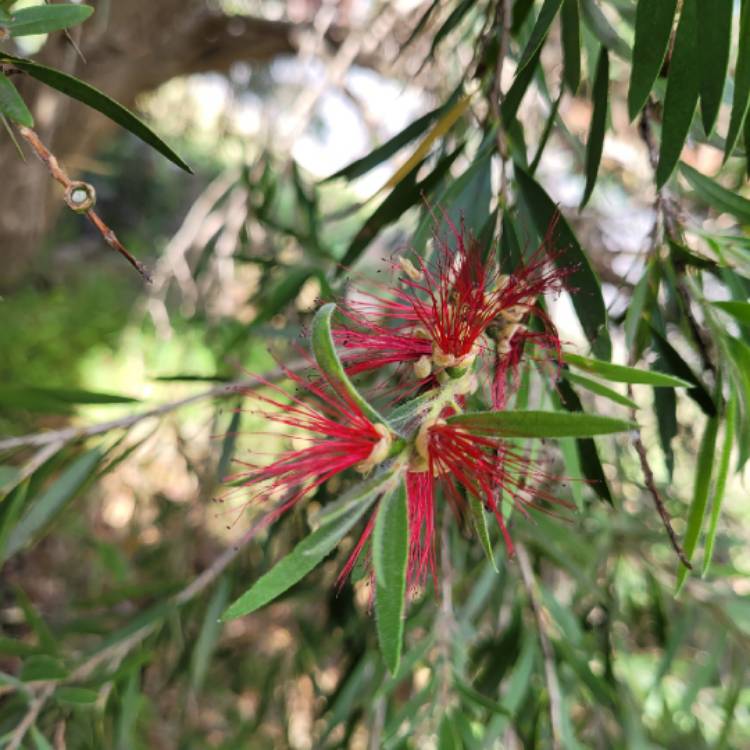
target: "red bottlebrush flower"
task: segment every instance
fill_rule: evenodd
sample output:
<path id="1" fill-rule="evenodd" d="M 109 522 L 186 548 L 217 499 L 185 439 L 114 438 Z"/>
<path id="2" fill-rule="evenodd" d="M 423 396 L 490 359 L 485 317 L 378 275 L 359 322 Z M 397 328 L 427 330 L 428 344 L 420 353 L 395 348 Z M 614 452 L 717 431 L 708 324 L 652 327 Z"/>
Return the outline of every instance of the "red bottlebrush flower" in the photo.
<path id="1" fill-rule="evenodd" d="M 385 425 L 372 423 L 349 396 L 331 388 L 322 379 L 308 380 L 285 368 L 285 375 L 315 403 L 309 403 L 277 386 L 259 379 L 289 402 L 253 393 L 255 398 L 274 409 L 261 412 L 269 421 L 289 426 L 302 433 L 310 444 L 300 450 L 286 450 L 270 464 L 262 466 L 247 462 L 240 462 L 248 469 L 226 479 L 242 481 L 242 486 L 254 488 L 250 502 L 267 499 L 271 495 L 287 496 L 281 505 L 268 515 L 269 524 L 301 499 L 335 475 L 351 467 L 365 474 L 388 457 L 392 441 L 392 434 Z"/>
<path id="2" fill-rule="evenodd" d="M 466 368 L 480 354 L 492 348 L 485 334 L 494 339 L 498 354 L 510 361 L 521 351 L 523 341 L 534 339 L 548 347 L 560 348 L 553 327 L 536 303 L 539 296 L 551 292 L 561 292 L 568 270 L 556 268 L 551 262 L 548 237 L 534 255 L 509 275 L 502 274 L 494 253 L 485 254 L 477 241 L 448 221 L 456 247 L 438 238 L 436 258 L 428 263 L 417 257 L 416 264 L 405 258 L 400 259 L 400 286 L 393 288 L 384 296 L 369 295 L 341 307 L 348 324 L 336 331 L 336 342 L 343 350 L 343 358 L 351 374 L 378 369 L 392 363 L 411 363 L 418 380 L 426 380 L 433 372 L 448 368 Z M 537 317 L 551 334 L 528 331 L 521 321 L 530 315 Z M 513 367 L 501 367 L 503 374 Z"/>
<path id="3" fill-rule="evenodd" d="M 500 501 L 505 494 L 522 513 L 537 498 L 560 504 L 560 500 L 546 493 L 542 488 L 551 478 L 529 457 L 518 452 L 501 439 L 479 434 L 466 427 L 448 424 L 442 419 L 431 424 L 422 426 L 415 444 L 423 466 L 422 479 L 432 489 L 436 480 L 441 484 L 446 498 L 458 513 L 463 513 L 465 500 L 461 490 L 482 503 L 485 508 L 494 514 L 502 533 L 509 554 L 513 555 L 513 545 L 502 512 Z"/>

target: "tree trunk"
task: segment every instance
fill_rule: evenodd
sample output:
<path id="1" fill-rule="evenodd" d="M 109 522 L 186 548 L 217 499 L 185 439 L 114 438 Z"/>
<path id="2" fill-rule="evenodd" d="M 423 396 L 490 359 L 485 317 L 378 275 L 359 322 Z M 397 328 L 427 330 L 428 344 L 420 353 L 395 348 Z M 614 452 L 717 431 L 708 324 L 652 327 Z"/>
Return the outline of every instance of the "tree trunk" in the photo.
<path id="1" fill-rule="evenodd" d="M 64 34 L 55 33 L 36 59 L 43 63 L 75 75 L 130 108 L 139 93 L 153 89 L 175 76 L 211 71 L 227 71 L 235 61 L 264 62 L 279 55 L 295 53 L 299 27 L 289 23 L 236 16 L 232 18 L 210 9 L 204 0 L 97 0 L 95 16 L 74 33 L 86 61 L 82 61 Z M 49 231 L 62 205 L 59 185 L 52 182 L 43 165 L 31 156 L 23 163 L 9 137 L 0 139 L 0 169 L 5 187 L 0 205 L 0 289 L 12 290 L 33 266 L 42 238 Z M 100 138 L 113 125 L 101 115 L 21 75 L 12 76 L 32 110 L 40 137 L 64 163 L 79 155 L 91 154 Z"/>

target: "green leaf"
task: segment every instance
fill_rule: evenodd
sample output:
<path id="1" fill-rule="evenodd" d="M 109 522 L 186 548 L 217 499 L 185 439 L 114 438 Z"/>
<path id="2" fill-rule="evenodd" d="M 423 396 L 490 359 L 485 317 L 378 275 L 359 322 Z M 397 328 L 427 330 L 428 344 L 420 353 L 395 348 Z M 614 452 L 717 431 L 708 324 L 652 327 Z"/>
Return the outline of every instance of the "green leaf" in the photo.
<path id="1" fill-rule="evenodd" d="M 602 46 L 597 64 L 592 93 L 593 105 L 593 112 L 590 130 L 586 148 L 586 186 L 580 206 L 581 209 L 587 204 L 595 186 L 601 159 L 606 128 L 608 105 L 609 73 L 609 58 L 607 49 Z"/>
<path id="2" fill-rule="evenodd" d="M 664 387 L 691 387 L 692 383 L 684 379 L 663 373 L 615 364 L 585 357 L 564 351 L 563 358 L 566 363 L 580 369 L 600 376 L 610 381 L 634 384 L 641 384 Z"/>
<path id="3" fill-rule="evenodd" d="M 567 370 L 565 370 L 562 375 L 568 380 L 594 393 L 621 405 L 633 409 L 638 409 L 638 404 L 627 397 L 608 387 L 597 381 L 578 375 Z"/>
<path id="4" fill-rule="evenodd" d="M 33 655 L 25 659 L 21 668 L 20 679 L 24 682 L 28 682 L 42 680 L 60 680 L 67 677 L 68 671 L 59 660 L 48 655 Z"/>
<path id="5" fill-rule="evenodd" d="M 98 695 L 98 691 L 81 687 L 69 686 L 62 686 L 56 690 L 55 695 L 56 700 L 62 703 L 80 706 L 92 705 L 97 701 Z"/>
<path id="6" fill-rule="evenodd" d="M 30 509 L 21 519 L 9 536 L 8 542 L 0 560 L 4 562 L 26 546 L 63 507 L 74 498 L 94 472 L 104 455 L 98 447 L 80 456 L 68 466 L 65 470 L 33 503 Z"/>
<path id="7" fill-rule="evenodd" d="M 200 631 L 191 655 L 190 670 L 190 683 L 193 690 L 199 691 L 203 685 L 208 668 L 222 629 L 222 624 L 219 619 L 227 604 L 230 592 L 230 579 L 225 575 L 217 583 L 206 608 Z"/>
<path id="8" fill-rule="evenodd" d="M 562 0 L 544 0 L 535 24 L 520 60 L 518 64 L 516 75 L 518 75 L 531 61 L 542 45 L 548 33 L 550 27 L 562 4 Z"/>
<path id="9" fill-rule="evenodd" d="M 378 495 L 389 490 L 389 482 L 378 485 L 378 491 L 368 491 L 349 513 L 324 524 L 304 539 L 286 556 L 231 605 L 223 614 L 221 619 L 225 621 L 237 618 L 253 612 L 274 599 L 294 585 L 312 570 L 330 553 L 373 503 Z"/>
<path id="10" fill-rule="evenodd" d="M 701 109 L 704 131 L 708 136 L 713 129 L 722 101 L 727 72 L 731 40 L 731 31 L 734 0 L 698 0 L 698 21 L 700 30 L 701 58 L 702 74 L 700 84 Z"/>
<path id="11" fill-rule="evenodd" d="M 454 106 L 460 94 L 460 88 L 450 97 L 446 103 L 427 113 L 410 124 L 396 135 L 378 147 L 369 152 L 366 156 L 351 163 L 324 179 L 323 183 L 329 182 L 342 177 L 350 181 L 368 172 L 395 154 L 402 148 L 426 131 L 428 127 L 442 115 Z"/>
<path id="12" fill-rule="evenodd" d="M 687 393 L 701 408 L 709 416 L 715 416 L 717 412 L 715 403 L 705 386 L 698 378 L 684 361 L 678 352 L 671 345 L 655 328 L 651 326 L 652 339 L 660 355 L 659 363 L 671 374 L 692 384 Z"/>
<path id="13" fill-rule="evenodd" d="M 734 94 L 729 127 L 726 139 L 724 157 L 725 161 L 731 156 L 740 135 L 750 101 L 750 2 L 744 0 L 741 4 L 738 53 L 734 79 Z"/>
<path id="14" fill-rule="evenodd" d="M 315 316 L 312 324 L 311 337 L 312 350 L 318 365 L 328 381 L 337 392 L 344 394 L 352 400 L 372 423 L 386 424 L 385 418 L 380 415 L 358 391 L 348 376 L 338 355 L 333 339 L 331 329 L 331 320 L 336 308 L 335 303 L 328 303 L 319 309 Z"/>
<path id="15" fill-rule="evenodd" d="M 515 169 L 518 186 L 530 212 L 538 234 L 543 237 L 550 233 L 550 245 L 556 250 L 555 261 L 560 268 L 574 269 L 568 276 L 570 287 L 576 290 L 572 297 L 573 304 L 586 336 L 591 344 L 593 352 L 600 358 L 608 359 L 611 355 L 611 344 L 607 328 L 607 315 L 599 283 L 584 252 L 566 221 L 560 213 L 557 207 L 540 185 L 516 164 Z"/>
<path id="16" fill-rule="evenodd" d="M 501 105 L 501 115 L 502 121 L 507 130 L 511 123 L 515 118 L 519 107 L 527 90 L 533 79 L 540 57 L 542 47 L 540 45 L 533 57 L 518 75 L 516 75 L 512 84 L 505 96 Z"/>
<path id="17" fill-rule="evenodd" d="M 604 472 L 595 441 L 590 438 L 576 439 L 580 467 L 584 475 L 599 498 L 613 506 L 613 499 L 606 476 Z M 584 412 L 579 396 L 567 380 L 559 380 L 557 384 L 557 393 L 562 405 L 566 410 L 577 413 Z"/>
<path id="18" fill-rule="evenodd" d="M 702 575 L 705 577 L 709 571 L 713 555 L 715 541 L 729 470 L 737 407 L 737 395 L 735 390 L 731 389 L 730 397 L 726 406 L 724 430 L 724 438 L 718 465 L 712 500 L 711 514 L 709 528 L 706 537 Z"/>
<path id="19" fill-rule="evenodd" d="M 739 323 L 746 326 L 750 326 L 750 303 L 737 301 L 725 301 L 723 302 L 713 302 L 712 305 L 734 317 Z"/>
<path id="20" fill-rule="evenodd" d="M 656 179 L 657 187 L 662 187 L 670 177 L 677 163 L 691 124 L 698 100 L 701 74 L 701 56 L 698 40 L 697 0 L 684 0 L 682 11 L 676 33 L 665 97 L 659 159 L 656 171 Z"/>
<path id="21" fill-rule="evenodd" d="M 34 78 L 102 113 L 110 119 L 136 136 L 185 171 L 192 174 L 190 167 L 161 139 L 140 119 L 127 109 L 97 89 L 72 76 L 27 59 L 0 53 L 0 63 L 8 64 L 25 72 Z"/>
<path id="22" fill-rule="evenodd" d="M 339 277 L 357 260 L 381 230 L 401 217 L 409 208 L 425 198 L 439 185 L 448 172 L 450 167 L 463 149 L 463 142 L 451 153 L 441 158 L 431 173 L 420 182 L 416 182 L 416 177 L 424 162 L 417 164 L 396 186 L 365 222 L 350 243 L 336 273 Z"/>
<path id="23" fill-rule="evenodd" d="M 377 513 L 372 543 L 373 565 L 376 577 L 376 588 L 375 609 L 378 637 L 384 660 L 391 674 L 396 674 L 400 662 L 403 638 L 408 550 L 409 523 L 406 488 L 401 480 L 395 490 L 382 498 Z"/>
<path id="24" fill-rule="evenodd" d="M 0 113 L 9 119 L 28 127 L 33 127 L 34 123 L 33 117 L 31 113 L 28 109 L 23 99 L 13 84 L 4 74 L 0 73 Z"/>
<path id="25" fill-rule="evenodd" d="M 633 422 L 604 416 L 583 413 L 556 411 L 523 411 L 483 412 L 468 412 L 447 418 L 447 423 L 459 425 L 476 434 L 507 438 L 528 438 L 589 437 L 626 431 L 638 428 Z"/>
<path id="26" fill-rule="evenodd" d="M 30 729 L 30 734 L 34 742 L 36 750 L 53 750 L 53 747 L 34 724 Z"/>
<path id="27" fill-rule="evenodd" d="M 579 0 L 563 0 L 561 15 L 561 31 L 563 54 L 563 80 L 573 94 L 576 93 L 580 84 L 581 66 L 580 14 Z"/>
<path id="28" fill-rule="evenodd" d="M 715 455 L 715 447 L 719 422 L 718 417 L 714 416 L 708 419 L 699 450 L 694 485 L 693 496 L 687 521 L 687 527 L 683 543 L 683 550 L 688 560 L 692 559 L 703 524 L 710 488 L 711 476 Z M 680 593 L 690 571 L 687 567 L 681 566 L 678 575 L 676 595 Z"/>
<path id="29" fill-rule="evenodd" d="M 93 392 L 80 389 L 60 389 L 13 385 L 1 385 L 0 390 L 0 403 L 7 408 L 58 413 L 68 413 L 74 405 L 80 404 L 85 405 L 95 404 L 97 405 L 138 403 L 138 399 L 120 395 L 98 392 Z"/>
<path id="30" fill-rule="evenodd" d="M 602 45 L 629 63 L 631 60 L 631 51 L 629 46 L 613 28 L 595 0 L 581 0 L 583 20 L 585 24 Z"/>
<path id="31" fill-rule="evenodd" d="M 736 217 L 742 224 L 750 224 L 750 200 L 742 197 L 735 192 L 728 190 L 683 162 L 680 162 L 680 169 L 682 173 L 699 196 L 720 213 L 729 213 Z"/>
<path id="32" fill-rule="evenodd" d="M 5 25 L 13 37 L 17 37 L 38 34 L 43 34 L 68 28 L 82 23 L 93 14 L 94 8 L 87 5 L 61 4 L 53 5 L 36 5 L 12 12 L 12 19 Z"/>
<path id="33" fill-rule="evenodd" d="M 628 94 L 628 109 L 631 122 L 641 110 L 646 102 L 654 83 L 662 68 L 670 39 L 677 4 L 677 0 L 639 0 L 637 6 L 634 45 L 632 59 L 632 69 Z"/>
<path id="34" fill-rule="evenodd" d="M 487 558 L 490 562 L 496 572 L 499 572 L 495 558 L 488 530 L 483 504 L 472 495 L 470 495 L 469 500 L 472 522 L 478 538 Z"/>

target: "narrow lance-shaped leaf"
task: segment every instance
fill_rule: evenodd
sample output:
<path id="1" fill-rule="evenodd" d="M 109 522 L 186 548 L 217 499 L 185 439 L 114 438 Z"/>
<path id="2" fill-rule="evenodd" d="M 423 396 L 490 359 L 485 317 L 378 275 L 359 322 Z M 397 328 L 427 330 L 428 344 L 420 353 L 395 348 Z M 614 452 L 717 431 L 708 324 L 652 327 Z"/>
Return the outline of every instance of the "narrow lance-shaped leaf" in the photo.
<path id="1" fill-rule="evenodd" d="M 556 206 L 541 186 L 516 164 L 515 171 L 518 185 L 524 200 L 528 207 L 538 234 L 543 237 L 551 230 L 551 246 L 556 250 L 555 261 L 560 267 L 574 270 L 569 276 L 569 286 L 575 290 L 572 300 L 576 312 L 594 353 L 600 358 L 609 359 L 611 355 L 611 344 L 607 328 L 607 315 L 599 283 L 584 252 L 566 221 L 562 216 Z"/>
<path id="2" fill-rule="evenodd" d="M 691 383 L 691 387 L 687 390 L 687 394 L 695 401 L 708 416 L 717 415 L 716 406 L 709 392 L 676 350 L 671 345 L 655 328 L 651 326 L 652 339 L 660 355 L 659 363 L 670 373 L 684 381 Z"/>
<path id="3" fill-rule="evenodd" d="M 728 159 L 733 151 L 742 131 L 742 127 L 750 104 L 750 2 L 743 0 L 741 7 L 739 37 L 737 60 L 734 78 L 734 94 L 730 122 L 725 145 L 724 160 Z"/>
<path id="4" fill-rule="evenodd" d="M 431 173 L 420 182 L 415 181 L 421 165 L 417 165 L 388 195 L 385 199 L 365 222 L 350 243 L 336 273 L 339 276 L 360 257 L 370 243 L 384 227 L 395 221 L 410 208 L 432 192 L 440 183 L 463 148 L 463 144 L 459 144 L 454 151 L 440 159 Z"/>
<path id="5" fill-rule="evenodd" d="M 100 112 L 116 123 L 135 135 L 185 171 L 192 173 L 191 169 L 182 159 L 137 116 L 99 90 L 72 76 L 27 59 L 0 53 L 0 63 L 10 65 L 25 72 L 34 78 Z"/>
<path id="6" fill-rule="evenodd" d="M 714 416 L 708 419 L 703 436 L 698 456 L 693 495 L 687 522 L 687 527 L 683 544 L 683 549 L 687 559 L 691 560 L 696 548 L 703 524 L 710 489 L 711 477 L 715 456 L 715 447 L 719 422 L 718 417 Z M 681 566 L 678 575 L 676 594 L 680 592 L 684 585 L 690 570 L 686 566 Z"/>
<path id="7" fill-rule="evenodd" d="M 12 37 L 19 37 L 23 36 L 48 33 L 68 28 L 82 23 L 90 17 L 94 11 L 93 7 L 86 5 L 61 4 L 53 5 L 38 5 L 20 9 L 12 13 L 11 20 L 5 25 Z"/>
<path id="8" fill-rule="evenodd" d="M 478 538 L 487 558 L 490 562 L 497 573 L 499 571 L 496 563 L 487 525 L 486 517 L 483 505 L 480 501 L 473 496 L 469 496 L 469 505 L 471 513 L 472 522 Z"/>
<path id="9" fill-rule="evenodd" d="M 517 74 L 521 72 L 527 64 L 529 64 L 540 47 L 546 37 L 550 27 L 562 4 L 562 0 L 544 0 L 535 24 L 518 65 Z"/>
<path id="10" fill-rule="evenodd" d="M 731 41 L 731 31 L 734 0 L 698 0 L 698 21 L 701 32 L 701 66 L 702 74 L 700 84 L 701 112 L 705 134 L 710 134 L 714 126 L 722 100 L 727 71 Z"/>
<path id="11" fill-rule="evenodd" d="M 396 489 L 382 499 L 377 514 L 372 543 L 373 565 L 376 577 L 376 590 L 375 609 L 378 637 L 382 654 L 390 672 L 395 675 L 400 662 L 403 638 L 407 564 L 408 560 L 408 515 L 407 496 L 404 482 L 400 481 Z"/>
<path id="12" fill-rule="evenodd" d="M 641 384 L 664 387 L 691 387 L 692 383 L 684 379 L 663 373 L 610 363 L 565 352 L 563 358 L 565 362 L 579 369 L 596 374 L 611 381 L 635 384 Z"/>
<path id="13" fill-rule="evenodd" d="M 712 560 L 716 535 L 729 472 L 734 430 L 737 408 L 737 398 L 736 391 L 732 387 L 730 398 L 726 407 L 724 430 L 724 437 L 717 471 L 712 500 L 711 514 L 709 527 L 706 537 L 702 575 L 707 576 Z"/>
<path id="14" fill-rule="evenodd" d="M 606 126 L 608 106 L 609 72 L 609 58 L 607 49 L 602 46 L 598 60 L 592 93 L 593 101 L 593 112 L 586 152 L 586 184 L 580 208 L 584 207 L 588 202 L 595 186 L 602 155 Z"/>
<path id="15" fill-rule="evenodd" d="M 691 124 L 698 100 L 701 71 L 698 38 L 697 0 L 684 0 L 683 6 L 676 33 L 665 98 L 659 159 L 656 171 L 657 188 L 663 186 L 671 175 L 678 160 Z"/>
<path id="16" fill-rule="evenodd" d="M 734 192 L 726 189 L 711 178 L 707 177 L 683 162 L 680 163 L 680 170 L 701 199 L 705 201 L 720 213 L 730 213 L 742 223 L 750 225 L 750 201 Z"/>
<path id="17" fill-rule="evenodd" d="M 579 0 L 563 0 L 561 15 L 561 32 L 563 51 L 563 78 L 571 93 L 575 94 L 580 84 L 581 62 L 580 17 Z"/>
<path id="18" fill-rule="evenodd" d="M 750 303 L 738 301 L 726 301 L 724 302 L 713 302 L 713 306 L 718 308 L 732 316 L 741 324 L 750 327 Z"/>
<path id="19" fill-rule="evenodd" d="M 28 109 L 23 99 L 13 84 L 4 74 L 0 73 L 0 113 L 9 119 L 22 125 L 29 127 L 33 127 L 34 122 L 32 114 Z"/>
<path id="20" fill-rule="evenodd" d="M 324 524 L 304 539 L 286 556 L 231 605 L 222 615 L 223 620 L 231 620 L 248 614 L 262 607 L 290 588 L 316 567 L 337 545 L 346 534 L 360 519 L 375 500 L 379 493 L 368 486 L 368 491 L 360 496 L 360 502 L 356 504 L 349 513 Z M 389 488 L 388 483 L 384 483 L 378 490 L 385 493 Z"/>
<path id="21" fill-rule="evenodd" d="M 323 180 L 324 183 L 340 178 L 352 180 L 370 171 L 376 166 L 391 157 L 407 144 L 423 133 L 432 123 L 454 105 L 459 95 L 458 89 L 445 104 L 432 110 L 416 120 L 380 146 L 374 149 L 366 156 L 351 163 Z"/>
<path id="22" fill-rule="evenodd" d="M 42 529 L 78 492 L 93 473 L 103 456 L 100 449 L 96 448 L 78 457 L 66 469 L 33 503 L 30 509 L 21 519 L 11 533 L 0 561 L 3 562 L 26 546 Z"/>
<path id="23" fill-rule="evenodd" d="M 499 437 L 544 438 L 571 437 L 586 437 L 628 431 L 637 427 L 633 422 L 600 415 L 572 412 L 523 410 L 519 411 L 485 412 L 468 412 L 447 418 L 449 423 L 461 425 L 478 434 L 486 434 Z"/>
<path id="24" fill-rule="evenodd" d="M 636 13 L 635 34 L 632 62 L 632 69 L 628 94 L 628 108 L 630 119 L 633 120 L 643 107 L 663 64 L 671 35 L 677 0 L 639 0 Z"/>
<path id="25" fill-rule="evenodd" d="M 328 303 L 319 309 L 314 318 L 312 326 L 311 339 L 313 352 L 318 365 L 332 386 L 338 391 L 350 398 L 360 409 L 363 414 L 374 423 L 386 423 L 385 418 L 379 414 L 359 392 L 351 381 L 346 372 L 336 350 L 331 331 L 331 321 L 336 308 L 335 303 Z"/>
<path id="26" fill-rule="evenodd" d="M 581 0 L 582 16 L 585 24 L 602 45 L 629 63 L 631 59 L 631 51 L 629 46 L 611 25 L 596 0 Z"/>
<path id="27" fill-rule="evenodd" d="M 628 408 L 634 409 L 638 409 L 638 404 L 625 396 L 597 381 L 573 373 L 568 370 L 564 370 L 563 375 L 566 379 L 596 394 Z"/>

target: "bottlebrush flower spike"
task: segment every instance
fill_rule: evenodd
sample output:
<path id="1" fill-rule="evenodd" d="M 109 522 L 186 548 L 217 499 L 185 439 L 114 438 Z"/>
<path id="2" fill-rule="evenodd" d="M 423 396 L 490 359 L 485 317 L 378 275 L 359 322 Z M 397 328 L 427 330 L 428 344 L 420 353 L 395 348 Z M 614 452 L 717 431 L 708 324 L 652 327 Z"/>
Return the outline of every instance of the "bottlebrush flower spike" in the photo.
<path id="1" fill-rule="evenodd" d="M 350 468 L 365 474 L 388 458 L 393 441 L 392 433 L 385 425 L 372 423 L 348 395 L 331 388 L 320 375 L 314 380 L 308 380 L 284 367 L 285 374 L 310 399 L 311 404 L 269 382 L 259 380 L 278 394 L 278 398 L 252 393 L 253 397 L 273 409 L 264 409 L 260 413 L 271 422 L 292 427 L 296 433 L 304 433 L 310 445 L 298 450 L 287 450 L 269 465 L 261 466 L 247 462 L 239 462 L 248 469 L 226 479 L 242 482 L 242 487 L 252 487 L 253 493 L 249 502 L 262 501 L 272 496 L 286 496 L 282 504 L 269 514 L 268 522 L 273 521 L 305 496 L 334 476 Z"/>
<path id="2" fill-rule="evenodd" d="M 410 363 L 418 380 L 424 380 L 444 370 L 463 370 L 470 366 L 478 355 L 493 349 L 510 361 L 517 357 L 524 341 L 532 337 L 547 347 L 560 348 L 554 329 L 535 301 L 544 293 L 559 293 L 570 270 L 554 267 L 549 249 L 550 233 L 537 251 L 510 275 L 501 274 L 495 253 L 485 254 L 477 240 L 446 219 L 453 236 L 455 247 L 438 237 L 436 258 L 428 263 L 417 257 L 415 263 L 404 257 L 399 260 L 400 284 L 382 296 L 368 295 L 341 306 L 348 325 L 337 330 L 335 336 L 350 374 L 377 369 L 392 363 Z M 540 319 L 549 335 L 528 331 L 522 321 L 531 314 Z M 495 347 L 491 347 L 485 333 L 495 340 Z"/>
<path id="3" fill-rule="evenodd" d="M 469 429 L 449 424 L 442 419 L 422 424 L 416 440 L 416 456 L 410 469 L 420 477 L 419 482 L 426 487 L 434 508 L 436 479 L 443 487 L 444 496 L 458 514 L 464 514 L 465 498 L 460 488 L 469 496 L 473 497 L 495 516 L 503 536 L 509 555 L 513 554 L 514 549 L 499 502 L 503 496 L 508 497 L 522 513 L 538 499 L 559 503 L 563 502 L 541 489 L 552 479 L 531 458 L 518 452 L 501 439 L 472 433 Z"/>

